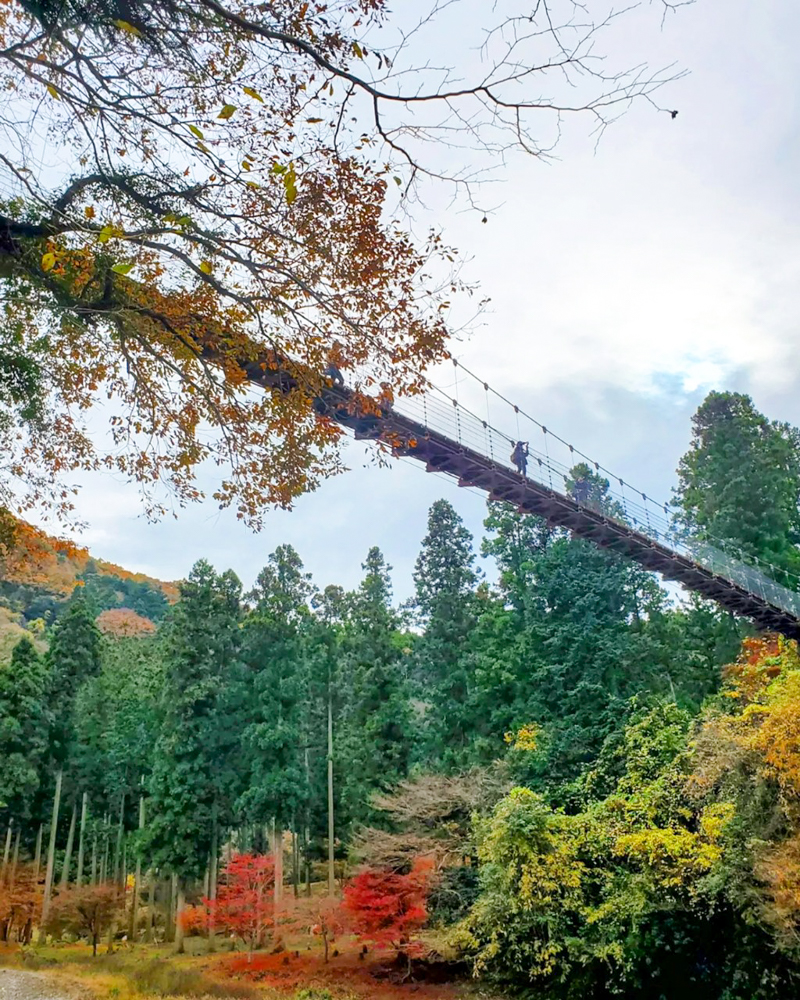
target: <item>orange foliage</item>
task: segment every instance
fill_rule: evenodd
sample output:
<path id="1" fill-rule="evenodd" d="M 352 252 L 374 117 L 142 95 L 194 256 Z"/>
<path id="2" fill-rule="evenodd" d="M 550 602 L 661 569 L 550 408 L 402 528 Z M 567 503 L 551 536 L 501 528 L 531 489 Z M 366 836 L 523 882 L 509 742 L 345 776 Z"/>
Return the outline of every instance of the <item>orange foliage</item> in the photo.
<path id="1" fill-rule="evenodd" d="M 78 577 L 84 573 L 92 557 L 88 549 L 77 545 L 72 540 L 53 537 L 41 529 L 20 520 L 16 520 L 10 541 L 0 545 L 0 574 L 4 580 L 14 584 L 40 587 L 60 596 L 69 596 L 76 585 L 80 584 Z M 100 560 L 95 560 L 96 570 L 101 575 L 115 576 L 122 579 L 148 583 L 161 589 L 171 604 L 178 600 L 179 593 L 177 584 L 163 582 L 139 573 L 133 573 L 117 565 Z"/>
<path id="2" fill-rule="evenodd" d="M 127 608 L 115 608 L 106 610 L 97 616 L 96 623 L 101 632 L 116 637 L 138 637 L 153 634 L 156 630 L 155 624 L 149 619 Z"/>
<path id="3" fill-rule="evenodd" d="M 21 944 L 30 944 L 34 924 L 41 907 L 42 889 L 34 875 L 33 866 L 24 865 L 9 873 L 7 880 L 0 887 L 0 941 L 10 941 L 15 940 Z"/>

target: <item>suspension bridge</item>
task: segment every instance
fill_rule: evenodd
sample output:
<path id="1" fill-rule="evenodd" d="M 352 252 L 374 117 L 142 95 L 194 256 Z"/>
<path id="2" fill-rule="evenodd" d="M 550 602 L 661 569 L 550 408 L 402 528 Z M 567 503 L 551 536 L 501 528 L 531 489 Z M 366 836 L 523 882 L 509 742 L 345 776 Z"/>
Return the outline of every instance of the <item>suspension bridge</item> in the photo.
<path id="1" fill-rule="evenodd" d="M 462 486 L 476 488 L 493 500 L 507 502 L 525 514 L 535 514 L 597 545 L 620 554 L 739 615 L 749 618 L 760 628 L 800 640 L 800 593 L 776 581 L 771 574 L 783 572 L 703 540 L 684 537 L 676 532 L 668 505 L 658 503 L 593 461 L 461 366 L 460 371 L 486 394 L 485 418 L 459 397 L 459 363 L 455 361 L 454 395 L 432 385 L 424 392 L 395 400 L 387 396 L 376 398 L 339 384 L 325 384 L 314 390 L 315 411 L 349 429 L 357 439 L 379 441 L 396 456 L 407 456 L 422 463 L 428 471 L 448 474 Z M 297 374 L 251 362 L 242 365 L 250 381 L 265 389 L 289 391 L 300 386 Z M 608 478 L 609 493 L 576 489 L 569 472 L 580 461 Z M 528 444 L 527 468 L 524 475 L 510 458 L 513 445 L 524 438 L 523 426 L 540 434 L 541 448 Z M 497 417 L 489 418 L 489 396 L 501 404 Z"/>

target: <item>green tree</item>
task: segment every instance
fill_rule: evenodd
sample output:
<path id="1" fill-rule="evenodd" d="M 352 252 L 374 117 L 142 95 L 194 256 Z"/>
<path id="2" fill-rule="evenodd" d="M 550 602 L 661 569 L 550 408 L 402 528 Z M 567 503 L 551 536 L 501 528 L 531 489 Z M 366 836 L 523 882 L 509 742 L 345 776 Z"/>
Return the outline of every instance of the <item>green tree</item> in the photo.
<path id="1" fill-rule="evenodd" d="M 59 618 L 54 629 L 52 642 L 47 654 L 47 661 L 50 668 L 50 695 L 53 720 L 51 731 L 51 755 L 57 766 L 62 768 L 75 751 L 74 710 L 78 692 L 84 683 L 98 674 L 101 668 L 101 634 L 95 625 L 92 610 L 82 601 L 78 600 Z"/>
<path id="2" fill-rule="evenodd" d="M 18 823 L 30 818 L 33 804 L 41 783 L 47 756 L 50 719 L 48 704 L 48 676 L 45 664 L 30 641 L 25 637 L 13 648 L 10 666 L 0 670 L 0 770 L 0 803 Z"/>
<path id="3" fill-rule="evenodd" d="M 373 791 L 388 789 L 407 774 L 414 742 L 414 726 L 400 620 L 391 605 L 391 570 L 378 547 L 372 547 L 362 567 L 365 575 L 358 589 L 351 597 L 350 613 L 341 645 L 344 720 L 337 737 L 336 770 L 340 779 L 344 825 L 365 821 L 374 815 L 368 798 Z"/>
<path id="4" fill-rule="evenodd" d="M 739 393 L 714 391 L 709 394 L 694 415 L 692 441 L 678 468 L 679 484 L 676 491 L 677 525 L 688 534 L 741 550 L 745 558 L 754 557 L 796 576 L 800 573 L 800 554 L 796 546 L 800 539 L 800 431 L 788 424 L 770 420 L 756 410 L 750 397 Z M 783 578 L 794 589 L 796 581 Z"/>
<path id="5" fill-rule="evenodd" d="M 423 697 L 432 707 L 426 722 L 427 757 L 448 764 L 460 764 L 467 752 L 469 736 L 465 707 L 469 695 L 471 667 L 470 638 L 476 622 L 475 588 L 478 578 L 474 565 L 475 558 L 472 536 L 450 503 L 442 499 L 433 503 L 428 516 L 428 532 L 423 541 L 414 571 L 415 605 L 424 634 L 416 649 L 415 673 Z"/>
<path id="6" fill-rule="evenodd" d="M 255 606 L 244 622 L 242 654 L 250 694 L 247 723 L 241 735 L 248 776 L 239 804 L 248 820 L 262 824 L 275 819 L 280 830 L 294 825 L 302 809 L 305 792 L 305 776 L 302 734 L 302 716 L 307 686 L 308 631 L 310 620 L 309 602 L 313 589 L 298 553 L 289 545 L 281 545 L 269 558 L 268 564 L 260 573 L 250 599 Z"/>
<path id="7" fill-rule="evenodd" d="M 241 584 L 231 571 L 218 575 L 206 561 L 200 560 L 180 588 L 181 599 L 174 608 L 165 632 L 165 677 L 162 698 L 162 726 L 153 750 L 153 765 L 148 784 L 151 797 L 144 849 L 155 865 L 177 875 L 181 880 L 200 877 L 207 866 L 221 802 L 229 795 L 230 755 L 238 752 L 235 721 L 228 716 L 227 689 L 234 679 L 241 639 Z"/>

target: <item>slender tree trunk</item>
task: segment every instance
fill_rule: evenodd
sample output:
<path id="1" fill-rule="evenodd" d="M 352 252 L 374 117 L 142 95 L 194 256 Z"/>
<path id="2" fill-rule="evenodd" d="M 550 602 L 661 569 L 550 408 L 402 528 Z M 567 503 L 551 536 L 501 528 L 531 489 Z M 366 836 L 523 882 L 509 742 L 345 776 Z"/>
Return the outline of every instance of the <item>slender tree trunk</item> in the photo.
<path id="1" fill-rule="evenodd" d="M 212 831 L 212 842 L 209 863 L 209 884 L 208 897 L 212 904 L 209 917 L 207 938 L 209 951 L 215 951 L 215 938 L 214 905 L 217 895 L 218 865 L 218 855 L 219 851 L 218 840 L 218 823 L 215 809 Z"/>
<path id="2" fill-rule="evenodd" d="M 13 820 L 9 820 L 5 841 L 5 844 L 3 856 L 2 871 L 0 873 L 0 884 L 4 883 L 8 865 L 12 841 L 13 829 Z"/>
<path id="3" fill-rule="evenodd" d="M 333 730 L 332 707 L 332 694 L 330 681 L 328 687 L 328 770 L 327 779 L 328 817 L 328 896 L 334 896 L 336 891 L 335 876 L 335 841 L 334 808 L 333 763 Z"/>
<path id="4" fill-rule="evenodd" d="M 304 855 L 306 886 L 306 895 L 311 896 L 311 874 L 310 851 L 310 794 L 306 798 L 305 813 L 304 838 Z M 306 779 L 306 787 L 310 790 L 310 775 L 309 752 L 307 745 L 304 754 L 305 771 Z"/>
<path id="5" fill-rule="evenodd" d="M 88 797 L 88 793 L 84 792 L 82 798 L 81 815 L 79 835 L 79 841 L 76 880 L 76 886 L 81 887 L 83 880 L 83 874 L 85 854 L 85 830 L 87 817 Z"/>
<path id="6" fill-rule="evenodd" d="M 135 938 L 137 919 L 137 913 L 139 905 L 140 893 L 141 871 L 141 856 L 140 848 L 137 852 L 135 871 L 135 878 L 129 930 L 129 937 L 132 942 Z M 145 824 L 145 801 L 143 796 L 140 796 L 139 803 L 139 832 L 143 831 Z"/>
<path id="7" fill-rule="evenodd" d="M 155 874 L 151 869 L 148 873 L 147 881 L 148 889 L 148 903 L 145 930 L 145 937 L 144 939 L 146 943 L 151 943 L 153 939 L 153 930 L 155 907 L 156 880 Z"/>
<path id="8" fill-rule="evenodd" d="M 9 881 L 9 885 L 12 889 L 14 887 L 19 858 L 20 837 L 21 831 L 20 827 L 17 827 Z"/>
<path id="9" fill-rule="evenodd" d="M 44 943 L 46 936 L 44 927 L 48 913 L 51 899 L 54 870 L 56 839 L 63 773 L 61 768 L 57 774 L 49 839 L 46 871 L 44 893 L 42 906 L 41 923 L 39 928 L 38 941 L 40 945 Z"/>
<path id="10" fill-rule="evenodd" d="M 60 884 L 60 891 L 64 891 L 68 887 L 72 854 L 74 843 L 75 832 L 77 816 L 77 803 L 74 803 L 71 818 L 66 849 L 63 861 Z"/>
<path id="11" fill-rule="evenodd" d="M 109 817 L 107 813 L 104 818 L 103 831 L 103 845 L 104 849 L 100 869 L 100 883 L 105 884 L 108 880 L 108 873 L 110 850 Z"/>
<path id="12" fill-rule="evenodd" d="M 92 885 L 96 885 L 98 873 L 97 868 L 97 834 L 96 829 L 93 829 L 92 840 L 91 865 L 90 876 Z"/>
<path id="13" fill-rule="evenodd" d="M 41 853 L 43 834 L 43 824 L 40 823 L 37 833 L 35 848 L 34 865 L 34 881 L 38 883 L 38 879 L 41 863 Z"/>
<path id="14" fill-rule="evenodd" d="M 293 893 L 295 898 L 299 898 L 299 857 L 298 836 L 295 823 L 293 822 L 291 833 L 292 853 L 292 875 Z"/>
<path id="15" fill-rule="evenodd" d="M 127 862 L 127 852 L 128 840 L 126 836 L 123 841 L 122 854 L 121 876 L 119 885 L 124 901 L 127 890 L 127 877 L 128 873 Z"/>
<path id="16" fill-rule="evenodd" d="M 169 940 L 174 942 L 176 933 L 176 922 L 175 917 L 178 899 L 178 878 L 174 874 L 171 879 L 169 901 Z"/>
<path id="17" fill-rule="evenodd" d="M 124 814 L 125 794 L 123 793 L 120 804 L 120 808 L 119 817 L 115 847 L 113 859 L 113 878 L 115 883 L 120 884 L 120 877 L 122 858 L 123 828 L 124 824 Z"/>
<path id="18" fill-rule="evenodd" d="M 177 895 L 177 903 L 175 921 L 175 949 L 176 953 L 180 954 L 184 953 L 184 935 L 181 918 L 185 905 L 185 896 L 182 882 L 178 880 Z"/>

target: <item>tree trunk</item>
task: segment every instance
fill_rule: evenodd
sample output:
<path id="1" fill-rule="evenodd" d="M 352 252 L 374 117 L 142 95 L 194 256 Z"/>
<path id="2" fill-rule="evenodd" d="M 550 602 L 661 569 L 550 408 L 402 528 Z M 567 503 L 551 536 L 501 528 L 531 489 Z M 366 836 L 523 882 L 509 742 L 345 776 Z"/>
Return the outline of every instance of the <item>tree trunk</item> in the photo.
<path id="1" fill-rule="evenodd" d="M 327 783 L 328 811 L 328 896 L 334 896 L 336 891 L 335 876 L 335 841 L 334 810 L 333 761 L 333 732 L 332 709 L 332 692 L 330 682 L 328 688 L 328 779 Z"/>
<path id="2" fill-rule="evenodd" d="M 177 903 L 175 921 L 175 952 L 179 954 L 184 954 L 184 933 L 181 918 L 185 905 L 185 896 L 182 882 L 178 880 L 177 889 Z"/>
<path id="3" fill-rule="evenodd" d="M 113 879 L 116 884 L 120 885 L 120 877 L 122 858 L 122 846 L 124 819 L 124 814 L 125 794 L 123 793 L 121 800 L 117 834 L 113 860 Z"/>
<path id="4" fill-rule="evenodd" d="M 49 839 L 45 883 L 41 917 L 41 923 L 39 929 L 38 944 L 44 944 L 46 936 L 44 928 L 50 905 L 54 872 L 56 839 L 63 773 L 61 768 L 57 774 Z"/>
<path id="5" fill-rule="evenodd" d="M 5 841 L 5 844 L 3 856 L 2 871 L 0 873 L 0 884 L 2 884 L 5 880 L 10 854 L 12 840 L 13 826 L 13 821 L 9 820 Z"/>
<path id="6" fill-rule="evenodd" d="M 109 820 L 108 814 L 104 816 L 103 831 L 103 845 L 104 849 L 100 867 L 100 880 L 101 884 L 105 884 L 108 879 L 108 867 L 110 851 Z"/>
<path id="7" fill-rule="evenodd" d="M 297 842 L 297 833 L 296 824 L 292 820 L 292 886 L 295 900 L 300 894 L 300 853 Z"/>
<path id="8" fill-rule="evenodd" d="M 135 940 L 137 917 L 137 913 L 139 905 L 141 873 L 141 857 L 140 850 L 137 850 L 136 864 L 135 869 L 135 879 L 129 929 L 129 937 L 131 941 Z M 143 796 L 140 796 L 139 803 L 139 831 L 141 832 L 145 826 L 145 801 Z"/>
<path id="9" fill-rule="evenodd" d="M 155 909 L 154 905 L 155 901 L 156 884 L 155 873 L 150 869 L 147 875 L 148 897 L 148 903 L 144 939 L 146 943 L 151 943 L 153 939 L 153 933 L 154 915 Z"/>
<path id="10" fill-rule="evenodd" d="M 63 862 L 60 884 L 60 891 L 64 891 L 68 886 L 72 853 L 74 844 L 74 840 L 77 817 L 77 803 L 74 803 L 71 818 L 66 849 Z"/>
<path id="11" fill-rule="evenodd" d="M 168 916 L 167 920 L 168 930 L 167 940 L 174 941 L 175 937 L 175 914 L 177 902 L 178 888 L 178 883 L 177 876 L 173 875 L 171 879 L 168 906 Z"/>
<path id="12" fill-rule="evenodd" d="M 14 887 L 19 858 L 20 836 L 21 831 L 19 827 L 17 827 L 10 875 L 9 882 L 10 889 Z"/>
<path id="13" fill-rule="evenodd" d="M 98 873 L 97 868 L 97 834 L 96 829 L 93 829 L 92 842 L 91 863 L 90 876 L 92 885 L 96 885 Z"/>
<path id="14" fill-rule="evenodd" d="M 37 834 L 35 849 L 34 864 L 34 881 L 38 883 L 38 879 L 41 863 L 41 853 L 43 834 L 43 824 L 40 823 Z"/>
<path id="15" fill-rule="evenodd" d="M 84 792 L 82 797 L 81 818 L 80 822 L 78 854 L 76 880 L 76 886 L 80 888 L 83 882 L 83 875 L 85 852 L 85 831 L 87 815 L 88 799 L 88 793 Z"/>
<path id="16" fill-rule="evenodd" d="M 311 874 L 310 851 L 310 794 L 308 794 L 305 808 L 304 843 L 304 854 L 306 885 L 306 895 L 311 897 Z M 309 753 L 307 746 L 304 753 L 306 780 L 306 787 L 310 790 L 310 776 Z"/>
<path id="17" fill-rule="evenodd" d="M 207 939 L 209 951 L 215 951 L 214 903 L 217 897 L 218 865 L 218 855 L 219 851 L 218 840 L 218 825 L 215 811 L 212 830 L 212 843 L 209 864 L 209 886 L 208 897 L 212 904 L 210 908 Z"/>

